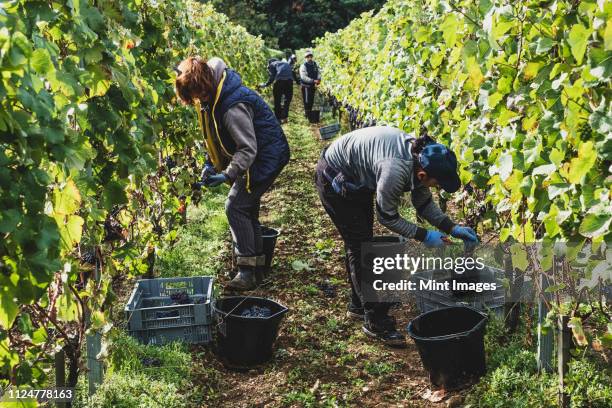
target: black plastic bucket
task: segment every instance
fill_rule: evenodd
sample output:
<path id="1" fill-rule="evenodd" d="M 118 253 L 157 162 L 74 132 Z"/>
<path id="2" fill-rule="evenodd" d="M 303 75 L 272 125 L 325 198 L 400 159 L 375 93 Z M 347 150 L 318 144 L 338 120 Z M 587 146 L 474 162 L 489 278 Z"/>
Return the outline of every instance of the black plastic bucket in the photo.
<path id="1" fill-rule="evenodd" d="M 361 283 L 361 289 L 362 301 L 368 302 L 387 303 L 396 303 L 402 301 L 397 291 L 379 290 L 375 290 L 375 281 L 381 279 L 379 274 L 375 273 L 374 263 L 374 259 L 380 257 L 389 258 L 394 258 L 397 254 L 401 254 L 406 252 L 407 239 L 401 236 L 389 235 L 373 236 L 369 241 L 362 242 L 361 263 L 362 270 Z M 386 270 L 384 277 L 385 281 L 397 281 L 403 278 L 399 272 L 395 270 Z"/>
<path id="2" fill-rule="evenodd" d="M 246 368 L 265 363 L 273 356 L 273 345 L 277 337 L 280 323 L 288 308 L 272 300 L 258 297 L 233 296 L 218 299 L 212 307 L 218 322 L 217 339 L 217 347 L 218 355 L 226 366 L 233 368 Z M 266 307 L 271 311 L 270 317 L 241 317 L 243 310 L 252 308 L 253 306 Z"/>
<path id="3" fill-rule="evenodd" d="M 434 310 L 420 315 L 409 323 L 407 329 L 409 335 L 416 343 L 423 365 L 429 373 L 432 384 L 447 388 L 465 384 L 485 374 L 486 370 L 484 343 L 484 336 L 487 319 L 486 315 L 468 307 L 460 306 Z"/>
<path id="4" fill-rule="evenodd" d="M 262 239 L 263 247 L 263 252 L 265 256 L 265 266 L 264 275 L 267 276 L 269 275 L 271 269 L 271 265 L 278 236 L 280 235 L 280 232 L 276 229 L 264 226 L 261 226 Z M 232 253 L 234 257 L 236 252 L 236 244 L 234 241 L 232 244 Z M 229 273 L 230 278 L 232 279 L 236 276 L 236 271 L 232 270 Z M 235 258 L 234 259 L 234 265 L 235 263 Z"/>
<path id="5" fill-rule="evenodd" d="M 369 241 L 374 243 L 389 244 L 384 246 L 395 247 L 393 244 L 397 244 L 397 248 L 400 249 L 404 247 L 407 240 L 403 236 L 389 235 L 383 235 L 379 236 L 375 236 Z"/>
<path id="6" fill-rule="evenodd" d="M 277 230 L 269 227 L 261 226 L 262 232 L 263 250 L 265 257 L 265 269 L 264 273 L 267 277 L 270 273 L 273 256 L 277 239 L 280 234 L 281 233 Z"/>

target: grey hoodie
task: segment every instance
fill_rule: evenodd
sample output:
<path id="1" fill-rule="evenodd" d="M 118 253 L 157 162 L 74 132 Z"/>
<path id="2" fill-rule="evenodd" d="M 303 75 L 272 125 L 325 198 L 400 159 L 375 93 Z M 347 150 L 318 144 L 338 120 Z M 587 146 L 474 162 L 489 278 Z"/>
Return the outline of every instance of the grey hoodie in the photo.
<path id="1" fill-rule="evenodd" d="M 423 241 L 427 231 L 401 217 L 398 211 L 401 198 L 405 192 L 410 191 L 412 203 L 418 214 L 433 225 L 446 233 L 450 233 L 454 224 L 433 200 L 429 188 L 422 185 L 414 175 L 414 166 L 411 145 L 414 136 L 407 134 L 396 128 L 384 126 L 375 126 L 357 130 L 343 136 L 332 143 L 325 153 L 325 158 L 329 165 L 342 173 L 360 186 L 376 192 L 376 207 L 378 219 L 382 225 L 403 236 Z"/>
<path id="2" fill-rule="evenodd" d="M 253 122 L 254 114 L 252 108 L 248 105 L 243 103 L 239 103 L 229 109 L 222 118 L 224 126 L 236 144 L 236 150 L 231 159 L 230 163 L 223 172 L 232 182 L 238 177 L 243 175 L 255 160 L 257 153 L 257 142 Z M 207 63 L 214 73 L 217 87 L 227 66 L 220 58 L 215 57 L 210 59 Z"/>

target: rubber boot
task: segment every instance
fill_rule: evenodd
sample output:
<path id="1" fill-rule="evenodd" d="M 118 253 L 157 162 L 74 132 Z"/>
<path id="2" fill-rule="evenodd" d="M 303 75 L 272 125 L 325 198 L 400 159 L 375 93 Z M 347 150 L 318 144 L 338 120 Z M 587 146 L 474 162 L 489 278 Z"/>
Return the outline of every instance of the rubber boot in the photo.
<path id="1" fill-rule="evenodd" d="M 232 260 L 231 264 L 232 266 L 228 274 L 230 279 L 232 279 L 236 276 L 237 272 L 236 270 L 237 268 L 237 257 L 239 256 L 237 252 L 236 251 L 236 246 L 237 246 L 235 241 L 233 241 L 232 244 Z"/>
<path id="2" fill-rule="evenodd" d="M 238 291 L 247 291 L 255 289 L 257 286 L 256 274 L 255 273 L 257 257 L 248 257 L 238 256 L 237 258 L 238 272 L 234 278 L 230 281 L 226 287 L 228 289 Z"/>
<path id="3" fill-rule="evenodd" d="M 258 285 L 262 283 L 268 276 L 265 265 L 265 256 L 266 255 L 262 254 L 257 256 L 255 271 L 257 283 Z"/>

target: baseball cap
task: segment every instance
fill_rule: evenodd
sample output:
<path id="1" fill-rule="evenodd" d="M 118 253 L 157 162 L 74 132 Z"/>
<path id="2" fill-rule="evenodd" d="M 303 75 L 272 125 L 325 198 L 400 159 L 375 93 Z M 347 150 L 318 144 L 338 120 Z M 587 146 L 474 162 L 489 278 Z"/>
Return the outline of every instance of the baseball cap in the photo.
<path id="1" fill-rule="evenodd" d="M 435 178 L 443 189 L 449 193 L 454 193 L 459 189 L 461 184 L 457 170 L 457 161 L 455 153 L 442 144 L 434 143 L 426 146 L 419 156 L 419 161 L 424 171 L 431 177 Z"/>
<path id="2" fill-rule="evenodd" d="M 305 57 L 312 56 L 313 56 L 313 54 L 311 50 L 307 50 L 304 55 Z"/>

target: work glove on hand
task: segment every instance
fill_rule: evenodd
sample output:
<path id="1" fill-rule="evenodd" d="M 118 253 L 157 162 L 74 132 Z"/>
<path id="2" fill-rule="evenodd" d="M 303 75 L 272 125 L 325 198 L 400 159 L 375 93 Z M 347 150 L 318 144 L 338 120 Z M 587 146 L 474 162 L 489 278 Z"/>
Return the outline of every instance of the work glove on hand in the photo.
<path id="1" fill-rule="evenodd" d="M 466 251 L 472 250 L 476 247 L 479 242 L 478 237 L 476 233 L 472 228 L 457 225 L 452 228 L 451 233 L 453 237 L 462 239 L 464 242 L 464 247 Z"/>
<path id="2" fill-rule="evenodd" d="M 465 241 L 478 243 L 478 238 L 475 231 L 472 228 L 456 225 L 451 229 L 451 235 L 456 238 L 459 238 Z"/>
<path id="3" fill-rule="evenodd" d="M 445 243 L 443 239 L 446 236 L 442 233 L 437 231 L 432 230 L 428 230 L 424 241 L 423 242 L 426 247 L 431 248 L 437 248 L 442 247 L 446 244 Z"/>
<path id="4" fill-rule="evenodd" d="M 201 175 L 201 179 L 202 183 L 205 183 L 206 179 L 216 174 L 216 171 L 212 163 L 208 161 L 206 161 L 203 169 Z"/>
<path id="5" fill-rule="evenodd" d="M 228 181 L 228 177 L 224 174 L 223 173 L 219 173 L 219 174 L 212 175 L 203 180 L 203 185 L 210 187 L 215 187 L 227 181 Z"/>
<path id="6" fill-rule="evenodd" d="M 359 188 L 359 186 L 347 180 L 343 173 L 339 173 L 332 181 L 332 187 L 335 192 L 341 196 L 345 197 L 351 192 L 357 191 Z"/>

